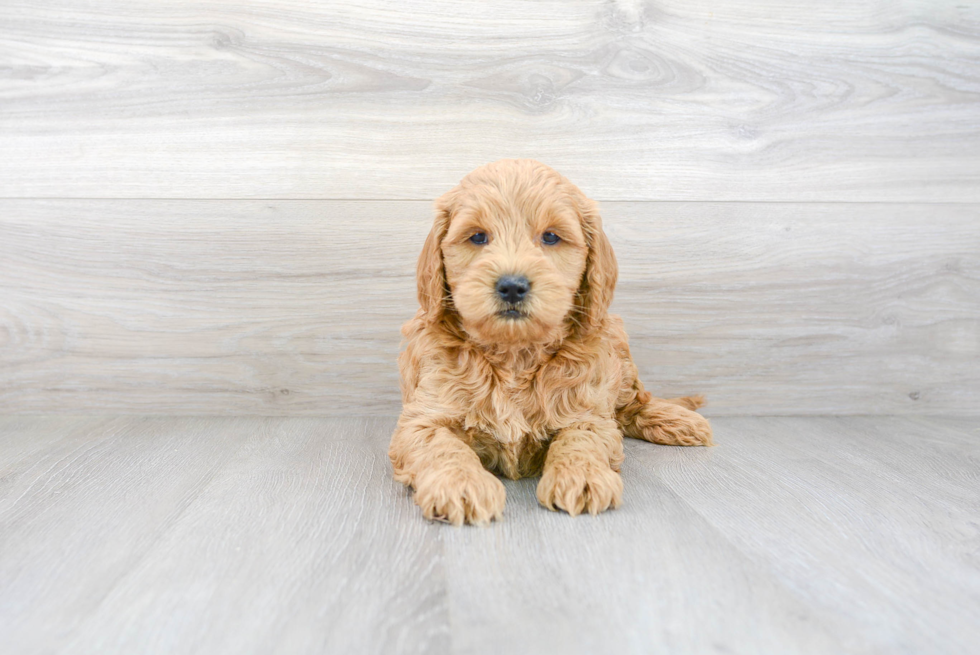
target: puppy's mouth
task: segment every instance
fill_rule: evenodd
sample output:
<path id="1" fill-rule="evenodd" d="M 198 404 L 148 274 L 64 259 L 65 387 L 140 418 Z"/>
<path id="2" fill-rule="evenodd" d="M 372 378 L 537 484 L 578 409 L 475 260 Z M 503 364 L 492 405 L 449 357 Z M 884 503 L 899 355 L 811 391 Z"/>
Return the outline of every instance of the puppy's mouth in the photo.
<path id="1" fill-rule="evenodd" d="M 515 308 L 509 308 L 498 312 L 497 315 L 502 318 L 513 320 L 519 320 L 528 318 L 528 314 L 519 310 Z"/>

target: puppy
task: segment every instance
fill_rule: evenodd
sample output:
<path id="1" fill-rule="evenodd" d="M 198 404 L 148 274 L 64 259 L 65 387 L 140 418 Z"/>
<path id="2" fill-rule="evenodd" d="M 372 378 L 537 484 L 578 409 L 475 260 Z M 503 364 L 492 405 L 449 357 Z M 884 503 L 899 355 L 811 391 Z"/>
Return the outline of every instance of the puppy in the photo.
<path id="1" fill-rule="evenodd" d="M 486 524 L 502 515 L 506 490 L 494 472 L 512 479 L 541 474 L 536 497 L 546 509 L 595 514 L 620 505 L 623 487 L 619 471 L 623 458 L 622 435 L 666 445 L 712 445 L 712 432 L 708 421 L 693 410 L 702 405 L 702 397 L 654 399 L 638 379 L 621 318 L 607 313 L 617 279 L 617 263 L 594 202 L 555 170 L 533 160 L 502 160 L 475 170 L 435 202 L 436 217 L 417 263 L 419 311 L 402 329 L 408 345 L 399 358 L 403 409 L 388 450 L 396 480 L 414 488 L 414 498 L 426 518 L 454 523 Z"/>

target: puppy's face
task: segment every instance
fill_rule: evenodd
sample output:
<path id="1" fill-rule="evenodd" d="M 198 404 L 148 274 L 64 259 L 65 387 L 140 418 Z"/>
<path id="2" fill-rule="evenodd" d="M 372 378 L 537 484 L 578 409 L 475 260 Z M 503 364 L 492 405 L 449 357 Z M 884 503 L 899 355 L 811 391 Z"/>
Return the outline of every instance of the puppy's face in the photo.
<path id="1" fill-rule="evenodd" d="M 597 299 L 604 313 L 615 282 L 615 261 L 602 233 L 593 204 L 576 188 L 550 168 L 529 160 L 506 160 L 475 170 L 455 189 L 436 202 L 440 212 L 419 263 L 420 299 L 426 307 L 426 295 L 446 294 L 441 307 L 453 307 L 465 332 L 476 341 L 507 345 L 551 342 L 562 335 L 569 325 L 588 322 L 588 310 L 597 293 L 607 293 L 609 297 Z M 439 277 L 434 283 L 423 278 L 427 275 Z"/>
<path id="2" fill-rule="evenodd" d="M 526 193 L 514 197 L 490 186 L 473 190 L 463 198 L 452 219 L 442 244 L 445 272 L 453 303 L 467 332 L 479 341 L 510 343 L 549 341 L 556 336 L 571 308 L 585 269 L 588 249 L 578 217 L 571 206 L 558 195 L 530 196 Z"/>

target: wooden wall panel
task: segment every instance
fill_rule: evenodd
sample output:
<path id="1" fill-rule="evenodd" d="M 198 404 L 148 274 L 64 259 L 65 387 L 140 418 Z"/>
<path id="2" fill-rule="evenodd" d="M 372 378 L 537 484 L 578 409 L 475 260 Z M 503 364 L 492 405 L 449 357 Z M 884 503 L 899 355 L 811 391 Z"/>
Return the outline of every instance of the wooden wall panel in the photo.
<path id="1" fill-rule="evenodd" d="M 400 324 L 414 313 L 414 262 L 430 223 L 431 203 L 402 201 L 89 200 L 0 200 L 0 413 L 304 414 L 309 415 L 391 414 L 399 410 L 396 364 Z M 604 220 L 620 261 L 621 280 L 614 308 L 626 320 L 635 356 L 649 388 L 663 394 L 705 392 L 713 414 L 938 413 L 976 414 L 980 408 L 980 206 L 968 204 L 620 203 L 603 203 Z"/>
<path id="2" fill-rule="evenodd" d="M 478 165 L 503 157 L 532 157 L 551 164 L 601 200 L 980 202 L 980 5 L 959 0 L 800 3 L 748 0 L 726 2 L 565 0 L 307 2 L 302 0 L 132 2 L 128 0 L 5 0 L 0 7 L 0 197 L 431 199 Z"/>

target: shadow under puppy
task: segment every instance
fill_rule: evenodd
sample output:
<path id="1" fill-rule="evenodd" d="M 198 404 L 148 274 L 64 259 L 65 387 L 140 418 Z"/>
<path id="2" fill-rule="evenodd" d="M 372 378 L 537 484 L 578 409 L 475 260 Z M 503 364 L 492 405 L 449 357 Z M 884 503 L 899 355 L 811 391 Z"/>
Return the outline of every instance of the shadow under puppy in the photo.
<path id="1" fill-rule="evenodd" d="M 638 379 L 621 318 L 607 313 L 617 280 L 617 264 L 595 204 L 559 173 L 534 160 L 503 160 L 478 168 L 436 202 L 436 217 L 419 259 L 417 272 L 419 311 L 402 329 L 408 344 L 399 359 L 404 407 L 389 448 L 395 479 L 414 488 L 414 498 L 427 519 L 484 524 L 502 515 L 506 489 L 492 471 L 513 479 L 541 474 L 536 496 L 546 508 L 595 514 L 620 504 L 623 487 L 619 471 L 623 458 L 622 435 L 668 445 L 711 445 L 712 435 L 708 421 L 693 410 L 701 405 L 702 397 L 654 399 Z"/>

